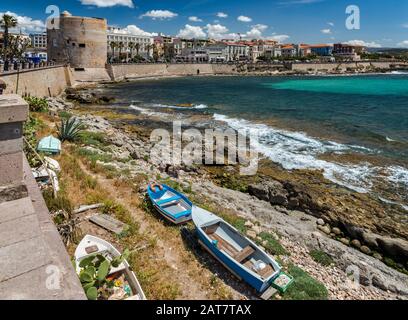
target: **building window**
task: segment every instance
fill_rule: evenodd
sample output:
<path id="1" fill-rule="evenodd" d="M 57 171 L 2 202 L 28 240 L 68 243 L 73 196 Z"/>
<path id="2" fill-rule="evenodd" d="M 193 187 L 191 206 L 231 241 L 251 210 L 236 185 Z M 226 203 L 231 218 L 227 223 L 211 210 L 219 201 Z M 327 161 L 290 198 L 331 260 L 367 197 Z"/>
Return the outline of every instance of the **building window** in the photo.
<path id="1" fill-rule="evenodd" d="M 81 48 L 85 48 L 87 46 L 84 44 L 79 44 L 80 49 Z"/>

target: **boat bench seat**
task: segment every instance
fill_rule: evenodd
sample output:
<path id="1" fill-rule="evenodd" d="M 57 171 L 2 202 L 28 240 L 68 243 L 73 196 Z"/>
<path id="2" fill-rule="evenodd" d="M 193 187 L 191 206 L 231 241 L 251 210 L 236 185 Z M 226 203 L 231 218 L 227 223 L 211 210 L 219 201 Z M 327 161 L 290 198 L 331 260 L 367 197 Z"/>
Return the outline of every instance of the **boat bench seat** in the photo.
<path id="1" fill-rule="evenodd" d="M 221 237 L 215 233 L 212 234 L 208 236 L 213 240 L 218 241 L 218 246 L 220 250 L 224 250 L 226 252 L 232 257 L 234 257 L 238 252 L 238 250 L 226 241 Z"/>
<path id="2" fill-rule="evenodd" d="M 263 270 L 259 270 L 261 271 L 255 269 L 253 264 L 251 261 L 247 261 L 244 265 L 249 269 L 255 272 L 265 279 L 269 278 L 275 271 L 271 265 L 269 263 Z"/>
<path id="3" fill-rule="evenodd" d="M 234 258 L 234 259 L 240 263 L 241 263 L 255 252 L 255 251 L 252 247 L 248 245 L 247 247 L 246 247 L 235 255 Z"/>
<path id="4" fill-rule="evenodd" d="M 179 200 L 182 198 L 179 196 L 175 196 L 167 199 L 157 201 L 157 204 L 160 205 L 168 203 L 174 201 Z"/>

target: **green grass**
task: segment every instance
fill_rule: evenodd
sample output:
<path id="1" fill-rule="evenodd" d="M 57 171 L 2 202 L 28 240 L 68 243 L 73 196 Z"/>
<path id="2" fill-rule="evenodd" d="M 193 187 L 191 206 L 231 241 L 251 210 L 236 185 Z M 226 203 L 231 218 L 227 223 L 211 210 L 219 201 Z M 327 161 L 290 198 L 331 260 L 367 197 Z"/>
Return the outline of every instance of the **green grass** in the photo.
<path id="1" fill-rule="evenodd" d="M 279 240 L 275 238 L 272 234 L 266 232 L 262 232 L 259 236 L 262 240 L 262 242 L 266 241 L 267 243 L 266 244 L 262 244 L 268 252 L 272 254 L 277 256 L 284 255 L 290 255 L 290 253 L 280 244 Z"/>
<path id="2" fill-rule="evenodd" d="M 333 264 L 334 262 L 334 260 L 329 255 L 324 252 L 320 250 L 311 250 L 309 253 L 309 254 L 313 259 L 315 261 L 324 266 L 329 266 Z"/>
<path id="3" fill-rule="evenodd" d="M 102 146 L 106 145 L 106 141 L 103 133 L 98 132 L 84 131 L 79 135 L 79 142 L 85 145 L 90 146 Z"/>
<path id="4" fill-rule="evenodd" d="M 283 295 L 283 299 L 288 300 L 327 300 L 329 294 L 324 284 L 316 280 L 312 277 L 306 272 L 300 268 L 291 264 L 288 266 L 287 270 L 290 275 L 294 277 L 294 281 Z"/>
<path id="5" fill-rule="evenodd" d="M 77 152 L 78 152 L 78 155 L 82 156 L 88 159 L 89 161 L 97 163 L 96 162 L 98 161 L 105 162 L 105 163 L 113 161 L 113 159 L 112 155 L 108 154 L 101 154 L 95 151 L 89 150 L 84 148 L 80 148 Z"/>

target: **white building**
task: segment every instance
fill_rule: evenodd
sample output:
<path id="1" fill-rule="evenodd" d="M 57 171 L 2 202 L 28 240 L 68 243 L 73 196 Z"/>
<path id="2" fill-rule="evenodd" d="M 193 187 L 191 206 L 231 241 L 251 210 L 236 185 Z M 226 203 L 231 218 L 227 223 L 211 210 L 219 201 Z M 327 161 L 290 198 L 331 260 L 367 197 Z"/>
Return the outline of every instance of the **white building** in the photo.
<path id="1" fill-rule="evenodd" d="M 119 57 L 119 52 L 126 55 L 127 59 L 131 59 L 132 57 L 139 55 L 146 59 L 152 56 L 153 48 L 154 38 L 150 36 L 138 35 L 131 34 L 131 33 L 124 29 L 113 27 L 108 27 L 107 40 L 108 50 L 108 54 L 112 57 L 114 50 L 115 57 Z M 112 49 L 112 43 L 116 43 L 116 48 Z"/>
<path id="2" fill-rule="evenodd" d="M 30 34 L 29 36 L 31 40 L 31 47 L 37 49 L 46 49 L 47 47 L 47 33 L 37 33 L 35 34 Z"/>

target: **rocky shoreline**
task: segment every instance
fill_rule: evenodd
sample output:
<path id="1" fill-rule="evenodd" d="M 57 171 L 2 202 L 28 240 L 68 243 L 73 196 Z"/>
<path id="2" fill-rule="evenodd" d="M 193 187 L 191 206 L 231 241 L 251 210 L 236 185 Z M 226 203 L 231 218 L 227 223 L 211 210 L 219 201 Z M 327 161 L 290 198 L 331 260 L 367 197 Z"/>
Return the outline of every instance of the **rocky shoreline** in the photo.
<path id="1" fill-rule="evenodd" d="M 406 240 L 388 237 L 387 232 L 380 234 L 372 232 L 375 228 L 363 229 L 357 225 L 367 225 L 365 213 L 361 213 L 350 220 L 350 210 L 342 213 L 331 211 L 336 203 L 318 203 L 314 194 L 308 191 L 305 186 L 280 179 L 265 178 L 265 172 L 254 181 L 236 181 L 233 187 L 227 187 L 235 176 L 233 167 L 221 167 L 221 172 L 227 173 L 226 177 L 222 176 L 213 168 L 184 166 L 175 168 L 168 159 L 152 159 L 150 154 L 151 144 L 149 138 L 152 127 L 144 124 L 147 118 L 132 115 L 125 121 L 120 117 L 114 120 L 108 116 L 100 116 L 101 107 L 86 109 L 77 108 L 71 103 L 66 103 L 64 99 L 49 99 L 51 110 L 57 113 L 62 111 L 74 114 L 87 128 L 91 132 L 103 133 L 109 143 L 109 148 L 100 148 L 93 146 L 83 147 L 90 152 L 102 155 L 109 155 L 113 160 L 107 162 L 97 161 L 99 165 L 112 167 L 121 172 L 126 172 L 127 178 L 142 174 L 151 179 L 158 177 L 171 179 L 182 185 L 190 186 L 195 194 L 205 194 L 207 199 L 217 207 L 227 208 L 249 221 L 255 226 L 249 236 L 256 237 L 263 229 L 279 234 L 282 244 L 292 253 L 286 259 L 302 267 L 326 285 L 332 299 L 406 299 L 408 295 L 408 275 L 391 268 L 381 261 L 386 256 L 407 258 L 408 248 Z M 322 250 L 334 260 L 334 265 L 324 267 L 316 263 L 309 255 L 310 250 Z M 348 200 L 351 195 L 337 190 L 340 198 L 336 199 L 337 203 Z M 346 274 L 359 275 L 361 286 L 356 286 Z M 354 204 L 351 209 L 363 203 L 365 198 L 355 199 L 353 194 Z M 308 173 L 303 173 L 303 177 L 308 177 L 310 184 L 316 177 Z M 316 188 L 314 193 L 322 189 Z M 243 186 L 242 191 L 237 185 Z"/>

